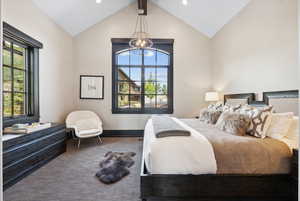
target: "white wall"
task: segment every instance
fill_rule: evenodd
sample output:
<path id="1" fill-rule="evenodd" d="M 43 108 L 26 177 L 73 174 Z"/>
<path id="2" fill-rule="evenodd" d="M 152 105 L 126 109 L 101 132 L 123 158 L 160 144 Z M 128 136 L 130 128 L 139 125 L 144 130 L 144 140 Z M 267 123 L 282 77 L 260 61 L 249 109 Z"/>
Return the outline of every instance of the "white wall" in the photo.
<path id="1" fill-rule="evenodd" d="M 73 87 L 74 73 L 72 59 L 72 54 L 73 48 L 72 41 L 72 37 L 65 32 L 44 14 L 33 4 L 31 0 L 3 0 L 3 20 L 41 42 L 44 44 L 44 48 L 40 52 L 40 109 L 41 121 L 62 122 L 64 119 L 67 113 L 74 109 L 74 85 Z"/>
<path id="2" fill-rule="evenodd" d="M 242 11 L 212 39 L 213 82 L 214 88 L 225 93 L 254 92 L 272 91 L 297 89 L 299 85 L 298 62 L 297 7 L 297 0 L 252 0 L 252 2 Z"/>
<path id="3" fill-rule="evenodd" d="M 150 3 L 147 20 L 149 25 L 149 32 L 152 38 L 171 38 L 175 39 L 174 50 L 174 115 L 181 117 L 191 117 L 198 114 L 200 108 L 207 103 L 204 102 L 204 92 L 211 88 L 210 40 L 188 25 L 177 19 L 156 6 Z M 79 74 L 105 75 L 105 98 L 103 101 L 95 100 L 79 100 L 79 89 L 74 99 L 77 99 L 77 109 L 87 109 L 95 111 L 101 116 L 104 121 L 104 129 L 143 129 L 146 121 L 149 115 L 122 115 L 112 114 L 111 109 L 112 96 L 111 91 L 112 66 L 111 61 L 111 38 L 126 38 L 130 37 L 134 29 L 136 17 L 136 4 L 133 4 L 123 10 L 99 23 L 74 38 L 74 57 L 76 69 L 75 85 L 77 90 L 79 87 Z"/>

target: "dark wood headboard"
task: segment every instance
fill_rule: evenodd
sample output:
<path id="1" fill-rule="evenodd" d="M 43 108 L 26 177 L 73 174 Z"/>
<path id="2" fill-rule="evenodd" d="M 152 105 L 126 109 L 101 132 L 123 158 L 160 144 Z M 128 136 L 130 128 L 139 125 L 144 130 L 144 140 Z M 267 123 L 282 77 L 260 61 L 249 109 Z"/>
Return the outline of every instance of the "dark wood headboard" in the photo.
<path id="1" fill-rule="evenodd" d="M 250 104 L 255 100 L 255 93 L 243 93 L 239 94 L 228 94 L 224 95 L 224 104 L 226 104 L 227 100 L 230 99 L 247 99 L 247 103 Z"/>
<path id="2" fill-rule="evenodd" d="M 299 90 L 291 90 L 287 91 L 280 91 L 268 92 L 264 92 L 263 95 L 263 101 L 267 104 L 269 104 L 269 100 L 273 98 L 273 99 L 276 98 L 299 98 Z"/>
<path id="3" fill-rule="evenodd" d="M 234 94 L 228 94 L 224 95 L 224 104 L 226 103 L 228 99 L 247 99 L 247 103 L 250 105 L 259 106 L 264 106 L 269 105 L 271 100 L 278 99 L 297 99 L 299 98 L 299 90 L 288 90 L 286 91 L 279 91 L 267 92 L 263 92 L 263 101 L 257 101 L 254 93 L 250 93 Z M 294 105 L 294 109 L 293 110 L 295 110 L 295 100 L 294 100 L 293 105 Z M 287 101 L 288 105 L 292 103 Z M 296 114 L 296 112 L 294 111 L 293 112 Z M 283 105 L 285 102 L 284 100 Z M 280 105 L 282 105 L 281 102 Z"/>

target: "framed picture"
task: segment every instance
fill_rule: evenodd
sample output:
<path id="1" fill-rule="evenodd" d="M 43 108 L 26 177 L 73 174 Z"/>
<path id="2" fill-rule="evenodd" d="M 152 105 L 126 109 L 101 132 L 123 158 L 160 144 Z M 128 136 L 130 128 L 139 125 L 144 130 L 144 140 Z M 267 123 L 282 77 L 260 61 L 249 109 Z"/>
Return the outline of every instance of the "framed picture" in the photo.
<path id="1" fill-rule="evenodd" d="M 104 99 L 104 76 L 88 75 L 80 75 L 80 99 Z"/>

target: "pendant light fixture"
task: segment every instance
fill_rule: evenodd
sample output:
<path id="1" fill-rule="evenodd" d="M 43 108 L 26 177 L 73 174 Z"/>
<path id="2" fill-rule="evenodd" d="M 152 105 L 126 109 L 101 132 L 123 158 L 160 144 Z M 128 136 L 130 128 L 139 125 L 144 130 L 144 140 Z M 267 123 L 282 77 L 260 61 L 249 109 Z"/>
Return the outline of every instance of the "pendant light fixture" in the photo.
<path id="1" fill-rule="evenodd" d="M 153 45 L 153 41 L 149 38 L 149 34 L 147 32 L 148 27 L 146 19 L 147 13 L 145 10 L 146 9 L 141 9 L 141 6 L 147 6 L 147 1 L 138 1 L 139 6 L 137 19 L 136 21 L 135 30 L 129 43 L 129 45 L 131 48 L 138 49 L 142 49 L 151 48 Z"/>

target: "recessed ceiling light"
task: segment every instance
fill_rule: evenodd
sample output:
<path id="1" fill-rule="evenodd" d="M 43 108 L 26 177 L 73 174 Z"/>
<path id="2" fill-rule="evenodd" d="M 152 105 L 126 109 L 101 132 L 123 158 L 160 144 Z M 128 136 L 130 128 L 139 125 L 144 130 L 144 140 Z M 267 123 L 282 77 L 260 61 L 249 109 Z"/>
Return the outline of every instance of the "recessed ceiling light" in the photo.
<path id="1" fill-rule="evenodd" d="M 182 4 L 185 6 L 188 5 L 188 0 L 182 0 Z"/>
<path id="2" fill-rule="evenodd" d="M 103 1 L 101 0 L 96 0 L 96 3 L 99 4 Z"/>

